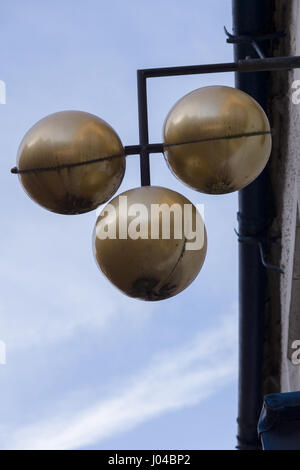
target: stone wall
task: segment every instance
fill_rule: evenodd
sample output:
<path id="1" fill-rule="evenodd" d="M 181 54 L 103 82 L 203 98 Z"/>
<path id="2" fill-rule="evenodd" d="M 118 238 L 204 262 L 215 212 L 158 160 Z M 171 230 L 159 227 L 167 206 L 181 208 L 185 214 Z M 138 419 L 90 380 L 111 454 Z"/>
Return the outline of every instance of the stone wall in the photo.
<path id="1" fill-rule="evenodd" d="M 273 139 L 274 145 L 270 167 L 270 194 L 274 201 L 274 215 L 269 231 L 269 236 L 281 236 L 280 240 L 271 247 L 269 254 L 271 262 L 281 266 L 285 272 L 280 275 L 275 272 L 268 271 L 269 289 L 269 301 L 266 305 L 266 321 L 267 325 L 265 373 L 265 392 L 269 393 L 273 391 L 289 391 L 300 390 L 300 233 L 300 190 L 300 104 L 293 104 L 293 90 L 292 86 L 295 80 L 300 80 L 300 68 L 293 71 L 274 72 L 270 78 L 271 93 L 269 103 L 269 113 L 274 133 Z M 300 0 L 283 1 L 277 0 L 274 21 L 276 31 L 287 31 L 286 39 L 278 40 L 273 55 L 300 55 Z M 278 375 L 278 352 L 280 356 L 280 370 Z M 299 344 L 294 342 L 298 340 Z"/>

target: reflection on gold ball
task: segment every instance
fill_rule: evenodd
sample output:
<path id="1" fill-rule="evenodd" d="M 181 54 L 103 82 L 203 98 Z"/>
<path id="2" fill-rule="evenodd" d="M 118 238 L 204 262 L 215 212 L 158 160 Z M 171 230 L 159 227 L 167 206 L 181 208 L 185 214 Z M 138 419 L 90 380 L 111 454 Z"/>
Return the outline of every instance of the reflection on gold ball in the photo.
<path id="1" fill-rule="evenodd" d="M 241 189 L 253 181 L 265 167 L 271 152 L 271 141 L 270 126 L 266 115 L 260 105 L 249 95 L 237 89 L 225 86 L 207 86 L 193 91 L 179 100 L 170 111 L 164 123 L 164 130 L 165 158 L 172 172 L 183 182 L 194 189 L 209 194 L 218 194 L 229 193 Z"/>
<path id="2" fill-rule="evenodd" d="M 124 149 L 118 136 L 112 128 L 103 120 L 98 117 L 88 113 L 79 111 L 62 111 L 48 116 L 40 120 L 27 132 L 20 145 L 18 152 L 18 168 L 20 172 L 20 180 L 27 194 L 36 202 L 48 210 L 62 214 L 77 214 L 90 211 L 106 201 L 116 192 L 122 181 L 125 170 L 125 162 Z M 119 156 L 110 160 L 105 157 Z"/>
<path id="3" fill-rule="evenodd" d="M 195 278 L 199 272 L 205 259 L 207 244 L 206 233 L 203 221 L 195 206 L 181 194 L 162 187 L 152 187 L 137 188 L 127 191 L 116 197 L 103 209 L 96 223 L 93 240 L 94 251 L 96 260 L 101 270 L 111 282 L 128 296 L 149 301 L 166 299 L 177 294 L 186 288 Z M 184 228 L 189 222 L 193 224 L 189 227 L 195 231 L 193 236 Z M 173 204 L 173 208 L 176 212 L 169 211 Z M 183 211 L 186 204 L 186 212 Z"/>

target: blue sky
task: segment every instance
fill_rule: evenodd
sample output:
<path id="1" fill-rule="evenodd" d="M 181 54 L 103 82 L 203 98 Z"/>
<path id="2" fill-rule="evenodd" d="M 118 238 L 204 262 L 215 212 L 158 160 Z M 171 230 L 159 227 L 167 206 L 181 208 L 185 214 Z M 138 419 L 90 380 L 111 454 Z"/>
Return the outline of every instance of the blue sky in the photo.
<path id="1" fill-rule="evenodd" d="M 0 233 L 1 279 L 0 317 L 0 339 L 6 343 L 7 363 L 0 366 L 0 448 L 152 449 L 230 449 L 235 447 L 237 379 L 237 243 L 233 230 L 236 225 L 237 195 L 207 196 L 185 188 L 168 170 L 162 156 L 151 156 L 152 183 L 170 188 L 182 193 L 195 204 L 204 203 L 208 239 L 208 252 L 204 267 L 192 285 L 178 296 L 163 302 L 147 303 L 128 298 L 114 288 L 98 270 L 92 254 L 91 237 L 97 212 L 76 216 L 62 216 L 48 212 L 32 202 L 23 191 L 16 176 L 10 175 L 10 168 L 15 165 L 17 148 L 25 132 L 39 119 L 51 113 L 66 109 L 78 109 L 96 114 L 113 125 L 125 146 L 138 143 L 136 68 L 232 61 L 232 46 L 226 44 L 223 27 L 231 28 L 231 1 L 126 0 L 24 1 L 12 0 L 1 4 L 0 27 L 1 60 L 0 79 L 5 81 L 7 89 L 6 105 L 0 105 L 1 137 L 1 200 L 2 228 Z M 152 79 L 149 83 L 149 124 L 151 142 L 161 142 L 163 121 L 169 110 L 178 99 L 193 89 L 212 84 L 233 85 L 233 74 Z M 140 185 L 138 157 L 128 156 L 125 177 L 118 192 Z"/>

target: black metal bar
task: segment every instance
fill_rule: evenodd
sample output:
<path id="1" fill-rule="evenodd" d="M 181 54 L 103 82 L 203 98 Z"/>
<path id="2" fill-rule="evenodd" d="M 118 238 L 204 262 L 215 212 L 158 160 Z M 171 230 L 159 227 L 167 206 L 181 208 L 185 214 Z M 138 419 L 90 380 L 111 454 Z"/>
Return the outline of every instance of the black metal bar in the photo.
<path id="1" fill-rule="evenodd" d="M 149 152 L 145 146 L 149 144 L 148 123 L 147 96 L 147 87 L 146 78 L 142 72 L 137 71 L 137 79 L 138 101 L 138 107 L 139 129 L 140 153 L 140 162 L 141 184 L 143 186 L 150 186 L 150 171 Z"/>
<path id="2" fill-rule="evenodd" d="M 132 145 L 126 146 L 124 147 L 125 153 L 125 155 L 136 155 L 141 153 L 143 147 L 145 149 L 150 153 L 163 153 L 164 149 L 164 145 L 161 143 L 152 143 L 154 144 L 149 143 L 149 144 L 143 146 L 139 145 Z"/>
<path id="3" fill-rule="evenodd" d="M 253 72 L 277 70 L 297 68 L 300 68 L 300 56 L 295 56 L 293 57 L 270 57 L 262 59 L 239 59 L 231 63 L 222 63 L 186 66 L 170 67 L 160 68 L 144 69 L 138 70 L 138 75 L 148 78 L 185 75 L 214 73 L 233 72 Z M 249 44 L 241 44 L 241 46 L 249 47 Z"/>
<path id="4" fill-rule="evenodd" d="M 263 397 L 262 366 L 263 362 L 265 298 L 266 294 L 266 273 L 261 261 L 260 253 L 257 244 L 239 243 L 239 392 L 238 415 L 238 449 L 256 449 L 261 447 L 257 434 L 257 423 L 259 418 Z M 251 95 L 266 109 L 266 103 L 268 91 L 268 73 L 254 73 L 269 70 L 278 70 L 282 68 L 299 67 L 300 57 L 289 58 L 285 57 L 278 58 L 256 59 L 243 60 L 246 56 L 252 56 L 254 52 L 252 44 L 240 43 L 234 45 L 235 59 L 244 66 L 238 68 L 235 75 L 236 87 Z M 268 174 L 266 168 L 255 181 L 239 192 L 239 234 L 243 237 L 255 237 L 264 235 L 268 223 L 267 182 Z M 271 34 L 273 29 L 272 21 L 273 9 L 273 0 L 233 0 L 233 29 L 236 36 L 246 35 L 250 36 Z M 272 56 L 272 49 L 266 45 L 267 55 Z M 244 68 L 245 62 L 251 66 Z"/>

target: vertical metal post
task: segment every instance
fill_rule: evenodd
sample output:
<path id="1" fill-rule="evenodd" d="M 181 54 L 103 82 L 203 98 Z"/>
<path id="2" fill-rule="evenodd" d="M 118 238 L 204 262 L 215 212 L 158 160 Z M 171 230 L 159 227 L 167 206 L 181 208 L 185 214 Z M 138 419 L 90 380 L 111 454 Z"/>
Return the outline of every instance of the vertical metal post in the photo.
<path id="1" fill-rule="evenodd" d="M 144 186 L 150 186 L 150 171 L 149 152 L 146 147 L 149 143 L 148 124 L 147 96 L 147 88 L 146 77 L 142 71 L 138 70 L 137 73 L 137 80 L 138 102 L 139 133 L 139 142 L 141 147 L 140 154 L 140 163 L 141 185 Z"/>

